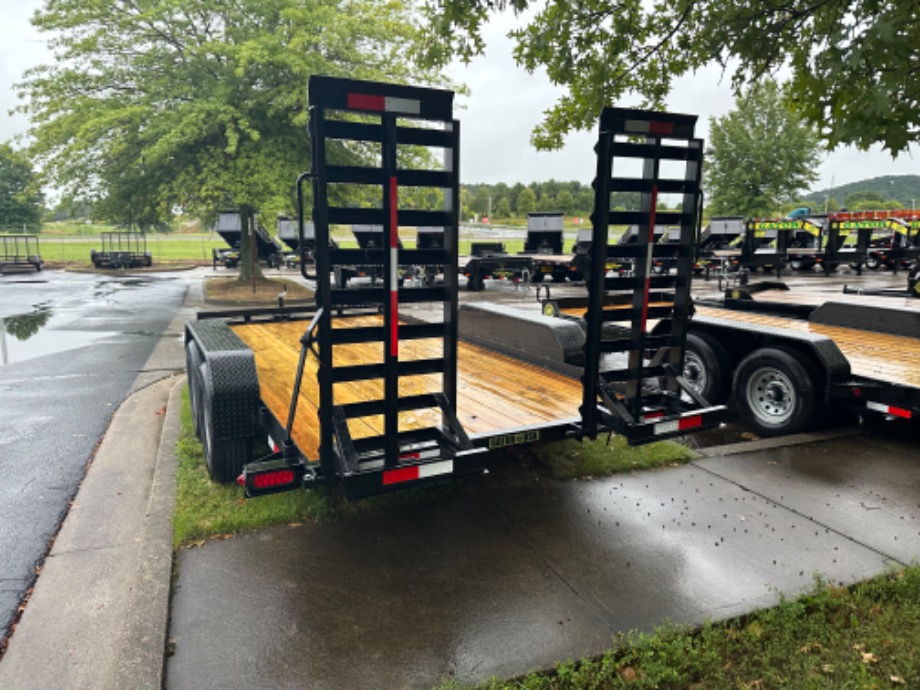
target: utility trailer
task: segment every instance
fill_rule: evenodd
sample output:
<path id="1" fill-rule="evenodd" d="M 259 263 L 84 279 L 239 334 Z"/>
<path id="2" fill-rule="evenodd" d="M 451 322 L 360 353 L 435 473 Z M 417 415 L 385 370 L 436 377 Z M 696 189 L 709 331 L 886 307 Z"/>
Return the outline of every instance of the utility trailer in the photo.
<path id="1" fill-rule="evenodd" d="M 372 284 L 382 279 L 384 268 L 383 263 L 377 263 L 376 257 L 385 244 L 384 228 L 382 224 L 354 224 L 352 228 L 352 233 L 358 244 L 360 251 L 365 252 L 360 258 L 360 263 L 334 266 L 334 279 L 337 287 L 343 289 L 355 278 L 370 278 Z M 419 272 L 416 266 L 400 266 L 398 270 L 398 281 L 401 286 L 406 278 L 413 278 Z M 398 249 L 403 249 L 401 240 L 397 237 Z"/>
<path id="2" fill-rule="evenodd" d="M 130 231 L 101 232 L 102 250 L 91 249 L 91 261 L 96 268 L 117 268 L 150 267 L 152 263 L 152 255 L 147 249 L 145 233 Z"/>
<path id="3" fill-rule="evenodd" d="M 834 412 L 851 410 L 863 415 L 880 414 L 913 419 L 920 413 L 920 374 L 913 362 L 913 354 L 920 345 L 920 312 L 915 301 L 853 295 L 836 299 L 820 292 L 799 292 L 771 285 L 766 290 L 751 290 L 739 299 L 727 299 L 721 306 L 697 305 L 688 336 L 685 375 L 709 400 L 727 403 L 731 396 L 742 419 L 760 435 L 769 436 L 806 431 Z"/>
<path id="4" fill-rule="evenodd" d="M 563 226 L 564 216 L 562 212 L 540 212 L 527 214 L 527 232 L 524 249 L 520 254 L 529 255 L 532 260 L 531 282 L 541 283 L 546 277 L 557 283 L 582 280 L 583 276 L 575 260 L 575 255 L 567 255 L 563 253 L 564 236 Z"/>
<path id="5" fill-rule="evenodd" d="M 615 109 L 604 110 L 600 125 L 590 286 L 583 329 L 576 324 L 492 305 L 458 306 L 459 122 L 453 119 L 451 91 L 313 76 L 309 84 L 313 169 L 298 178 L 298 200 L 305 180 L 312 180 L 316 237 L 316 304 L 313 313 L 295 313 L 294 309 L 205 314 L 186 326 L 186 351 L 193 416 L 212 478 L 222 481 L 237 479 L 249 496 L 337 481 L 347 496 L 361 497 L 485 470 L 488 450 L 554 439 L 590 437 L 615 430 L 634 443 L 663 439 L 717 424 L 722 412 L 688 388 L 679 375 L 689 312 L 689 276 L 694 221 L 699 200 L 702 141 L 693 137 L 695 117 Z M 682 259 L 677 277 L 649 278 L 654 244 L 640 237 L 631 257 L 643 264 L 634 278 L 604 278 L 610 225 L 634 223 L 647 230 L 654 226 L 657 193 L 682 193 L 684 210 L 668 215 L 684 229 L 683 241 L 674 253 Z M 381 224 L 383 245 L 377 249 L 329 248 L 328 235 L 331 224 Z M 382 285 L 343 290 L 330 278 L 336 266 L 354 265 L 363 259 L 382 267 Z M 398 208 L 399 190 L 403 186 L 442 188 L 446 205 L 442 212 Z M 374 167 L 331 165 L 332 149 L 346 142 L 376 145 L 382 155 Z M 442 248 L 399 248 L 398 227 L 444 227 Z M 337 185 L 377 185 L 381 199 L 377 208 L 354 208 L 334 203 L 350 195 L 329 193 Z M 420 146 L 444 150 L 443 166 L 433 169 L 401 169 L 401 148 Z M 399 267 L 440 265 L 445 279 L 441 286 L 399 285 Z M 612 191 L 639 191 L 641 209 L 627 213 L 609 211 Z M 614 157 L 639 160 L 642 177 L 622 179 L 612 175 Z M 421 323 L 406 316 L 404 305 L 426 305 L 438 318 Z M 252 457 L 253 439 L 268 433 L 273 453 L 258 460 Z M 661 162 L 684 164 L 684 179 L 659 179 Z M 663 304 L 650 304 L 650 280 L 668 295 Z M 650 318 L 658 319 L 662 332 L 653 337 L 646 330 Z M 611 354 L 621 361 L 620 366 L 601 365 Z M 603 307 L 613 296 L 618 302 L 613 309 Z M 614 334 L 605 326 L 621 324 Z"/>
<path id="6" fill-rule="evenodd" d="M 12 270 L 33 269 L 37 271 L 42 271 L 44 262 L 41 257 L 39 247 L 39 237 L 34 235 L 10 234 L 8 235 L 0 235 L 0 274 L 8 272 Z"/>

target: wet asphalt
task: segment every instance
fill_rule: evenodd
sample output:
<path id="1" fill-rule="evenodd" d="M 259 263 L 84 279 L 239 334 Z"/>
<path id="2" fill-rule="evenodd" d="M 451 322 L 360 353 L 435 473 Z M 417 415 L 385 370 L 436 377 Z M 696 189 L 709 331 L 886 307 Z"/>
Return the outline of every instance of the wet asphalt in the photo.
<path id="1" fill-rule="evenodd" d="M 188 283 L 183 274 L 134 276 L 78 274 L 59 271 L 0 275 L 0 418 L 4 421 L 0 440 L 0 640 L 5 636 L 20 604 L 33 582 L 42 561 L 114 412 L 130 392 L 154 346 L 182 304 Z"/>

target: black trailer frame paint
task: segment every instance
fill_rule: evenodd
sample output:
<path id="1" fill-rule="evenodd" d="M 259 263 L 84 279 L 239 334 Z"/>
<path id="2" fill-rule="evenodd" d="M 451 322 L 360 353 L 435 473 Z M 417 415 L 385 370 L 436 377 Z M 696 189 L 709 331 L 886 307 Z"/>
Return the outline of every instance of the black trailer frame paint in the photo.
<path id="1" fill-rule="evenodd" d="M 0 274 L 11 268 L 16 269 L 30 268 L 42 272 L 44 262 L 41 257 L 39 247 L 39 239 L 37 235 L 31 234 L 5 234 L 0 236 Z"/>
<path id="2" fill-rule="evenodd" d="M 480 291 L 485 289 L 485 280 L 492 279 L 509 279 L 513 281 L 528 281 L 533 275 L 534 268 L 532 256 L 520 254 L 508 254 L 503 242 L 472 242 L 471 247 L 471 256 L 467 258 L 466 262 L 459 270 L 467 279 L 467 288 L 472 291 Z"/>
<path id="3" fill-rule="evenodd" d="M 237 380 L 226 381 L 218 398 L 226 404 L 234 389 L 244 392 L 231 412 L 240 435 L 266 428 L 277 449 L 268 459 L 246 463 L 241 480 L 249 496 L 337 479 L 348 497 L 377 494 L 412 485 L 484 469 L 487 449 L 618 431 L 634 442 L 660 440 L 717 424 L 723 413 L 687 390 L 679 371 L 690 308 L 689 283 L 699 191 L 702 142 L 692 137 L 694 117 L 607 108 L 601 118 L 596 205 L 592 245 L 594 287 L 589 293 L 587 361 L 582 375 L 583 403 L 579 416 L 469 436 L 457 418 L 459 123 L 451 117 L 453 92 L 315 76 L 309 83 L 313 171 L 298 178 L 298 226 L 302 238 L 304 224 L 303 183 L 312 180 L 316 275 L 302 274 L 316 281 L 315 311 L 300 308 L 204 313 L 186 328 L 192 398 L 214 394 L 216 369 L 236 372 Z M 258 401 L 258 379 L 252 353 L 230 329 L 226 318 L 250 322 L 260 319 L 290 319 L 312 317 L 302 337 L 300 360 L 286 425 Z M 679 260 L 677 276 L 650 278 L 645 267 L 626 284 L 621 278 L 605 279 L 609 224 L 636 223 L 647 229 L 655 226 L 656 191 L 682 193 L 684 201 L 682 212 L 658 214 L 668 223 L 680 223 L 683 230 L 680 244 L 665 248 L 641 240 L 631 252 L 634 260 L 662 255 Z M 290 436 L 305 357 L 317 357 L 319 458 L 305 458 Z M 331 248 L 328 241 L 330 224 L 380 224 L 389 247 L 373 250 Z M 335 166 L 329 163 L 329 141 L 350 140 L 380 143 L 382 152 L 380 167 Z M 341 289 L 330 280 L 335 267 L 367 261 L 382 268 L 383 287 Z M 330 184 L 380 185 L 381 203 L 379 208 L 352 208 L 335 205 L 327 192 Z M 421 145 L 445 149 L 443 171 L 405 170 L 397 165 L 398 145 Z M 397 204 L 400 185 L 439 187 L 445 191 L 444 211 L 402 210 Z M 381 343 L 384 362 L 332 367 L 334 349 L 338 344 Z M 442 248 L 399 249 L 397 229 L 401 226 L 436 226 L 445 228 Z M 383 380 L 383 399 L 339 402 L 334 396 L 334 383 L 369 379 Z M 397 270 L 403 266 L 441 266 L 444 286 L 399 288 Z M 420 338 L 443 340 L 442 357 L 400 361 L 399 343 Z M 441 426 L 399 432 L 398 413 L 419 408 L 440 409 Z M 399 377 L 439 373 L 443 390 L 432 394 L 399 396 Z M 442 321 L 422 324 L 400 317 L 399 305 L 422 302 L 442 304 Z M 611 175 L 613 156 L 632 156 L 644 161 L 646 174 L 639 180 L 622 180 Z M 384 434 L 353 440 L 347 419 L 381 414 Z M 609 212 L 610 191 L 640 191 L 642 211 L 625 213 Z M 602 312 L 606 293 L 636 289 L 625 319 Z M 659 160 L 687 160 L 687 177 L 682 180 L 659 179 Z M 614 350 L 626 353 L 631 365 L 624 373 L 600 368 L 601 353 Z M 669 290 L 673 308 L 649 307 L 650 288 Z M 629 321 L 629 334 L 613 343 L 603 329 L 613 321 Z M 383 326 L 340 327 L 344 322 L 370 314 L 382 315 Z M 646 333 L 646 318 L 668 319 L 666 336 Z M 207 423 L 224 443 L 234 443 L 232 425 Z M 642 384 L 652 374 L 666 380 L 665 390 L 653 390 Z M 622 140 L 643 133 L 643 144 Z M 657 351 L 649 367 L 642 360 Z M 619 392 L 624 382 L 630 395 Z M 213 357 L 222 367 L 210 366 Z"/>
<path id="4" fill-rule="evenodd" d="M 142 232 L 130 231 L 101 232 L 102 250 L 91 250 L 91 260 L 96 268 L 128 268 L 144 266 L 149 267 L 153 264 L 151 252 L 147 251 L 146 234 Z"/>

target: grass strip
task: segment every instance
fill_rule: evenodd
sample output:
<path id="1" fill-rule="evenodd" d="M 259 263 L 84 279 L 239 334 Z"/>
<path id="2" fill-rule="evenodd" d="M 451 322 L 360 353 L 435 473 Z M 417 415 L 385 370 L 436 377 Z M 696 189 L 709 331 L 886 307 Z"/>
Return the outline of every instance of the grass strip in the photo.
<path id="1" fill-rule="evenodd" d="M 693 630 L 665 626 L 649 634 L 632 633 L 615 638 L 613 648 L 600 656 L 561 664 L 552 669 L 509 680 L 493 680 L 480 686 L 463 686 L 451 681 L 441 686 L 442 690 L 471 687 L 493 690 L 559 690 L 597 688 L 657 689 L 661 690 L 820 689 L 920 688 L 920 567 L 911 566 L 850 587 L 839 587 L 817 580 L 811 593 L 792 599 L 783 599 L 777 607 Z"/>

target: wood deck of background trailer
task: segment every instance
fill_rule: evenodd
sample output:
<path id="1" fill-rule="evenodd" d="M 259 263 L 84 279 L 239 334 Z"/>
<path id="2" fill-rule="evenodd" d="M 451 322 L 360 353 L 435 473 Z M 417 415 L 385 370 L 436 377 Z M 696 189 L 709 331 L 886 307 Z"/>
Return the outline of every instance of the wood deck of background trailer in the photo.
<path id="1" fill-rule="evenodd" d="M 920 341 L 914 338 L 877 333 L 861 330 L 811 323 L 801 320 L 766 315 L 749 312 L 697 306 L 696 314 L 730 320 L 736 323 L 746 323 L 811 333 L 828 337 L 834 342 L 849 362 L 853 374 L 889 383 L 920 387 L 920 372 L 914 360 Z"/>
<path id="2" fill-rule="evenodd" d="M 557 373 L 469 343 L 460 342 L 458 348 L 458 418 L 468 434 L 497 433 L 525 426 L 553 423 L 578 417 L 583 389 L 579 381 Z M 233 330 L 254 352 L 262 400 L 282 425 L 287 421 L 300 349 L 300 339 L 308 323 L 302 321 L 233 325 Z M 317 459 L 319 444 L 317 362 L 312 352 L 307 358 L 292 435 L 296 446 L 311 460 Z M 383 343 L 335 345 L 334 366 L 381 363 L 383 359 Z M 382 380 L 336 383 L 334 392 L 335 404 L 343 404 L 381 399 L 383 391 Z M 440 339 L 400 341 L 400 361 L 440 357 Z M 441 391 L 440 374 L 402 377 L 400 381 L 400 396 Z M 400 414 L 400 430 L 435 425 L 441 418 L 438 410 L 416 410 Z M 352 419 L 349 424 L 352 437 L 359 438 L 382 434 L 383 416 Z M 380 317 L 347 318 L 347 324 L 353 326 L 381 325 Z M 345 326 L 346 320 L 333 320 L 336 327 Z"/>

